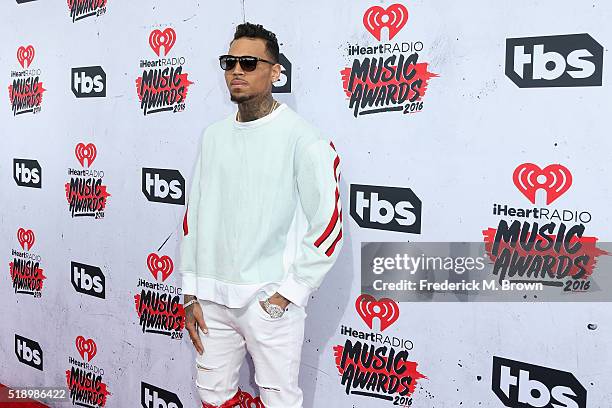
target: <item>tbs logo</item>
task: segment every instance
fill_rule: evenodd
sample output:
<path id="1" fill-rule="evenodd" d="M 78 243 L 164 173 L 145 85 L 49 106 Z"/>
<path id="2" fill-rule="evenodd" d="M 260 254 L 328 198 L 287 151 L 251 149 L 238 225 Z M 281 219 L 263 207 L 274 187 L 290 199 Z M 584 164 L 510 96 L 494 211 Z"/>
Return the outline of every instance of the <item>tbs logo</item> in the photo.
<path id="1" fill-rule="evenodd" d="M 272 93 L 291 93 L 291 87 L 292 69 L 291 64 L 284 54 L 280 53 L 279 56 L 279 63 L 281 66 L 281 74 L 278 81 L 273 83 Z"/>
<path id="2" fill-rule="evenodd" d="M 19 361 L 36 369 L 43 371 L 43 353 L 41 348 L 38 342 L 37 342 L 15 334 L 15 353 Z"/>
<path id="3" fill-rule="evenodd" d="M 74 288 L 77 292 L 104 299 L 105 297 L 105 277 L 100 268 L 95 266 L 88 265 L 76 262 L 71 262 L 71 280 Z"/>
<path id="4" fill-rule="evenodd" d="M 179 170 L 168 169 L 142 168 L 142 192 L 149 201 L 181 205 L 185 205 L 185 181 Z"/>
<path id="5" fill-rule="evenodd" d="M 374 229 L 420 234 L 421 230 L 421 217 L 422 205 L 421 201 L 410 188 L 405 188 L 365 185 L 351 184 L 350 189 L 350 214 L 360 227 Z"/>
<path id="6" fill-rule="evenodd" d="M 586 408 L 587 396 L 586 390 L 571 373 L 494 356 L 493 359 L 492 390 L 506 407 L 517 408 Z"/>
<path id="7" fill-rule="evenodd" d="M 13 176 L 17 185 L 24 187 L 41 188 L 42 169 L 37 160 L 23 159 L 14 158 L 13 161 Z"/>
<path id="8" fill-rule="evenodd" d="M 141 382 L 141 406 L 144 408 L 183 408 L 183 405 L 178 397 L 175 393 L 159 388 L 145 382 Z"/>
<path id="9" fill-rule="evenodd" d="M 505 73 L 519 88 L 602 86 L 603 47 L 587 33 L 579 34 L 552 36 L 516 38 L 507 38 L 506 43 L 506 56 Z"/>
<path id="10" fill-rule="evenodd" d="M 99 66 L 86 67 L 72 68 L 72 91 L 77 98 L 100 97 L 106 97 L 106 72 Z"/>

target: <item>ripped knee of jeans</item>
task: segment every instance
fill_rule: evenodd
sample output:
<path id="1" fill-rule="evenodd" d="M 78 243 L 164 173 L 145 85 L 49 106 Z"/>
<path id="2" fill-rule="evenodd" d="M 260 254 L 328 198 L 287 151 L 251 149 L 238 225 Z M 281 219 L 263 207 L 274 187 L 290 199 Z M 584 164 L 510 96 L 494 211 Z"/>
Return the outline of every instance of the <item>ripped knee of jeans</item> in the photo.
<path id="1" fill-rule="evenodd" d="M 205 371 L 210 371 L 214 370 L 214 368 L 206 366 L 197 362 L 196 363 L 196 367 L 198 370 Z"/>
<path id="2" fill-rule="evenodd" d="M 280 392 L 280 388 L 276 387 L 268 386 L 260 386 L 260 389 L 263 391 L 269 391 L 276 392 Z"/>

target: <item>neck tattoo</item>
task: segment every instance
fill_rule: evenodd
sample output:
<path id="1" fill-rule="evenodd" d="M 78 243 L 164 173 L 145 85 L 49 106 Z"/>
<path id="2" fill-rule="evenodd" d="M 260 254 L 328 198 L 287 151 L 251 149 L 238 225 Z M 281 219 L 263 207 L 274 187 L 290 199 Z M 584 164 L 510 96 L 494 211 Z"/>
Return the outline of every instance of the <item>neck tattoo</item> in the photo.
<path id="1" fill-rule="evenodd" d="M 262 116 L 263 117 L 268 115 L 279 106 L 278 102 L 275 100 L 274 99 L 270 109 L 266 115 Z M 237 112 L 237 118 L 236 116 L 237 121 L 241 122 L 241 120 L 240 111 Z"/>

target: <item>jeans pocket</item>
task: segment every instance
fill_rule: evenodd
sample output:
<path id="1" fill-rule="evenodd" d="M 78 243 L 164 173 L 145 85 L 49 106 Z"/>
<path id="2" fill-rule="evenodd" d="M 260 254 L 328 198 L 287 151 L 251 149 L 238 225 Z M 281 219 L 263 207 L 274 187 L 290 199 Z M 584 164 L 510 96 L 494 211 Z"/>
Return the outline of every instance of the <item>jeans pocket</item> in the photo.
<path id="1" fill-rule="evenodd" d="M 277 318 L 272 317 L 263 307 L 260 303 L 260 301 L 264 301 L 266 298 L 261 299 L 258 297 L 256 297 L 253 306 L 256 310 L 257 315 L 262 319 L 267 321 L 274 322 L 282 321 L 286 319 L 287 315 L 290 311 L 291 305 L 286 308 L 285 307 L 285 311 L 281 317 Z"/>

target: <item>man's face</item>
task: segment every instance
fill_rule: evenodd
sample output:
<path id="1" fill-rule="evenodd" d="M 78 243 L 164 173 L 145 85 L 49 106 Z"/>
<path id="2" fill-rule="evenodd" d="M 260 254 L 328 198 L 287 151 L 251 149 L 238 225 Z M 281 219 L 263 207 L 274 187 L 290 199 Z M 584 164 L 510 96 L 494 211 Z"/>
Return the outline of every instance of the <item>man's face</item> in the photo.
<path id="1" fill-rule="evenodd" d="M 232 70 L 223 71 L 232 102 L 241 103 L 271 92 L 271 84 L 279 78 L 281 68 L 279 64 L 274 65 L 259 61 L 254 71 L 248 72 L 244 71 L 238 62 Z M 271 58 L 266 51 L 265 47 L 265 43 L 264 39 L 243 37 L 232 42 L 229 49 L 228 54 L 238 57 L 243 56 L 251 56 L 260 58 L 271 61 Z"/>

